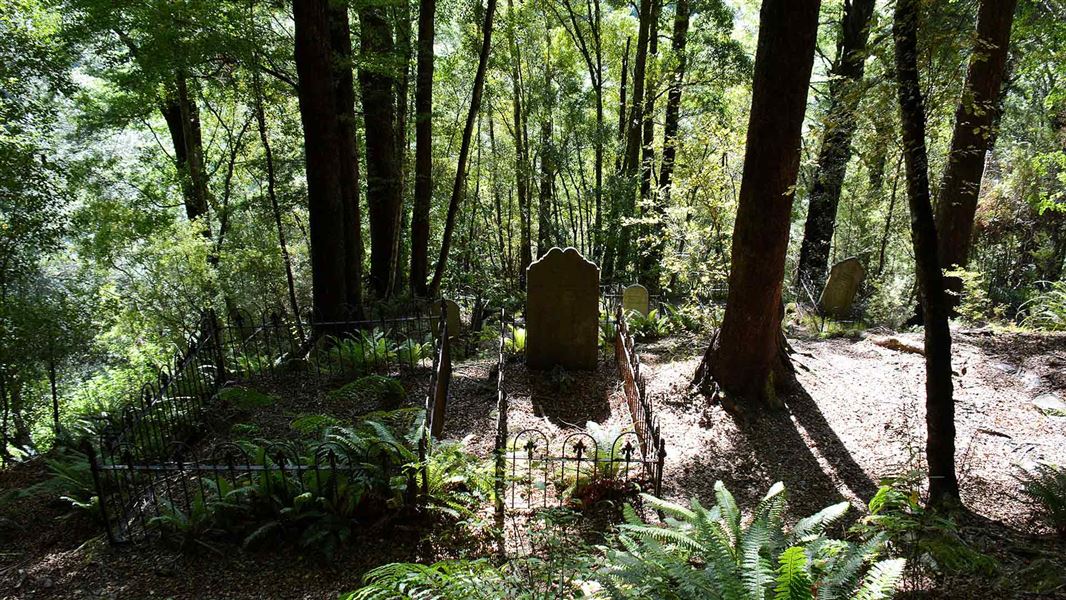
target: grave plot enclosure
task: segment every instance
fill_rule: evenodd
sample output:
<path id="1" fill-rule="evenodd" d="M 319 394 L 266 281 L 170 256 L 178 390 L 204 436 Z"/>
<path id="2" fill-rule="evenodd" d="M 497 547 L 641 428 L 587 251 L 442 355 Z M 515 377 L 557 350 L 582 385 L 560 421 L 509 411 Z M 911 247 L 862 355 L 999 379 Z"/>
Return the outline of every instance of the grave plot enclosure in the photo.
<path id="1" fill-rule="evenodd" d="M 540 427 L 511 430 L 508 414 L 512 409 L 508 393 L 508 371 L 513 368 L 504 351 L 508 344 L 508 327 L 502 328 L 498 366 L 497 391 L 499 418 L 495 452 L 498 519 L 502 519 L 502 511 L 533 509 L 571 503 L 586 505 L 617 493 L 639 490 L 657 494 L 661 492 L 663 466 L 666 454 L 665 444 L 641 375 L 639 359 L 619 306 L 614 317 L 614 358 L 624 393 L 629 421 L 622 433 L 604 436 L 602 431 L 597 432 L 580 429 L 565 429 L 556 433 Z"/>

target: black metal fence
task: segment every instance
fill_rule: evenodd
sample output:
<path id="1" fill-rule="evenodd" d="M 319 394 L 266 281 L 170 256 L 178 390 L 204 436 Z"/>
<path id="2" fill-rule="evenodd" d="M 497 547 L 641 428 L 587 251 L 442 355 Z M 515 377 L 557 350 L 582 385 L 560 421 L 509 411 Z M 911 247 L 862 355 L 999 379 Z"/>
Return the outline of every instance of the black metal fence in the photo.
<path id="1" fill-rule="evenodd" d="M 439 317 L 435 312 L 421 313 L 410 316 L 344 321 L 323 321 L 310 324 L 308 340 L 301 339 L 299 334 L 302 329 L 291 320 L 272 313 L 255 318 L 246 313 L 237 312 L 229 324 L 221 328 L 221 344 L 227 372 L 235 379 L 282 375 L 329 378 L 340 375 L 379 373 L 394 374 L 404 371 L 430 367 L 433 363 L 433 343 L 439 327 Z"/>
<path id="2" fill-rule="evenodd" d="M 311 343 L 297 341 L 300 328 L 274 314 L 255 321 L 238 314 L 229 325 L 220 326 L 212 314 L 205 315 L 185 351 L 176 357 L 172 368 L 164 368 L 116 418 L 106 418 L 98 436 L 86 445 L 102 518 L 110 541 L 114 543 L 143 540 L 153 523 L 188 522 L 229 505 L 234 497 L 252 500 L 239 505 L 251 511 L 260 509 L 264 498 L 285 499 L 311 491 L 324 506 L 365 503 L 389 490 L 388 503 L 416 501 L 419 473 L 423 492 L 426 486 L 425 460 L 431 441 L 429 434 L 442 424 L 451 370 L 446 309 L 441 305 L 439 314 L 363 321 L 311 324 L 312 331 L 339 332 Z M 421 436 L 413 448 L 402 448 L 379 440 L 368 445 L 362 453 L 334 444 L 318 445 L 299 453 L 290 447 L 273 446 L 252 451 L 229 443 L 207 451 L 190 452 L 187 443 L 195 440 L 202 427 L 204 409 L 224 384 L 233 380 L 300 372 L 326 376 L 373 372 L 392 372 L 427 367 L 430 380 Z M 302 361 L 307 367 L 292 366 Z"/>
<path id="3" fill-rule="evenodd" d="M 155 530 L 188 535 L 204 535 L 223 528 L 231 535 L 242 528 L 252 530 L 268 520 L 297 517 L 301 511 L 319 511 L 351 518 L 381 510 L 382 506 L 413 503 L 418 499 L 418 462 L 410 450 L 387 442 L 375 441 L 359 447 L 336 443 L 317 444 L 301 450 L 286 446 L 254 447 L 225 444 L 213 448 L 201 459 L 187 458 L 177 444 L 173 460 L 148 464 L 136 460 L 131 452 L 122 451 L 120 461 L 103 462 L 90 450 L 91 471 L 99 498 L 99 508 L 109 542 L 113 544 L 143 541 Z"/>
<path id="4" fill-rule="evenodd" d="M 636 355 L 619 306 L 614 319 L 615 353 L 632 419 L 633 429 L 601 439 L 586 431 L 571 431 L 554 437 L 538 429 L 525 429 L 509 436 L 507 415 L 509 404 L 506 386 L 506 348 L 516 346 L 508 341 L 508 327 L 501 327 L 500 352 L 498 362 L 498 423 L 495 453 L 496 469 L 497 520 L 502 522 L 504 510 L 543 508 L 576 499 L 582 502 L 591 502 L 613 492 L 638 487 L 656 494 L 661 492 L 663 465 L 666 454 L 660 428 L 647 397 L 643 380 L 632 368 Z"/>

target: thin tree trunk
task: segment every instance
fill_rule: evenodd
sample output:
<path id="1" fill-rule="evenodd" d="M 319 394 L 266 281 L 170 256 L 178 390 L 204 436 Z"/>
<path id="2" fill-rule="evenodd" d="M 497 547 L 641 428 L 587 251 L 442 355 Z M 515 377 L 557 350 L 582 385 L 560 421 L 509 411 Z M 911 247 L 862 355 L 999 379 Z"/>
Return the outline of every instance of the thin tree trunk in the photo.
<path id="1" fill-rule="evenodd" d="M 656 200 L 653 196 L 653 173 L 655 166 L 654 139 L 654 109 L 657 90 L 655 85 L 648 83 L 645 87 L 645 97 L 643 105 L 643 116 L 641 153 L 640 216 L 645 216 L 646 211 L 654 210 L 653 204 Z M 658 28 L 662 4 L 662 0 L 654 0 L 649 33 L 649 55 L 653 60 L 658 54 Z M 645 279 L 650 279 L 650 253 L 644 253 L 638 262 L 640 275 Z M 642 247 L 649 242 L 642 238 L 648 229 L 642 225 L 636 230 Z M 657 282 L 644 281 L 645 285 L 657 292 L 659 287 Z"/>
<path id="2" fill-rule="evenodd" d="M 470 107 L 463 133 L 463 137 L 459 155 L 456 175 L 445 223 L 440 254 L 429 290 L 431 296 L 436 296 L 439 292 L 449 253 L 451 236 L 459 206 L 462 201 L 466 183 L 467 166 L 472 135 L 480 108 L 491 45 L 491 37 L 496 4 L 496 0 L 488 0 L 483 27 L 483 38 L 472 93 Z"/>
<path id="3" fill-rule="evenodd" d="M 294 317 L 298 335 L 301 341 L 306 339 L 295 289 L 291 258 L 289 252 L 276 192 L 276 176 L 273 157 L 265 115 L 263 103 L 263 94 L 260 75 L 257 67 L 253 72 L 253 83 L 255 98 L 255 113 L 260 139 L 263 146 L 267 180 L 267 191 L 273 217 L 277 231 L 280 250 L 285 273 L 290 309 Z"/>
<path id="4" fill-rule="evenodd" d="M 363 63 L 359 71 L 366 138 L 367 199 L 371 241 L 371 284 L 379 298 L 388 298 L 393 292 L 397 243 L 400 224 L 400 170 L 397 161 L 397 146 L 395 122 L 395 78 L 388 63 L 394 52 L 392 29 L 381 5 L 366 5 L 359 9 L 361 28 L 360 35 Z"/>
<path id="5" fill-rule="evenodd" d="M 314 321 L 340 321 L 346 319 L 347 281 L 345 252 L 346 224 L 342 192 L 338 131 L 335 106 L 332 54 L 330 40 L 330 0 L 302 0 L 293 4 L 295 31 L 295 59 L 299 80 L 298 96 L 303 127 L 308 194 L 310 247 L 313 291 Z"/>
<path id="6" fill-rule="evenodd" d="M 526 286 L 526 271 L 532 261 L 532 253 L 530 195 L 530 175 L 526 158 L 521 79 L 521 55 L 515 31 L 515 14 L 512 0 L 508 0 L 509 19 L 508 24 L 509 41 L 511 47 L 514 132 L 514 139 L 516 156 L 515 163 L 516 183 L 519 209 L 521 246 L 519 254 L 519 286 L 524 291 Z"/>
<path id="7" fill-rule="evenodd" d="M 421 0 L 419 12 L 415 110 L 416 121 L 415 195 L 412 217 L 410 281 L 413 295 L 423 297 L 427 295 L 428 249 L 430 230 L 429 218 L 432 200 L 432 127 L 435 20 L 436 0 Z"/>
<path id="8" fill-rule="evenodd" d="M 829 105 L 819 152 L 815 178 L 812 187 L 798 265 L 798 284 L 816 290 L 821 288 L 825 280 L 841 191 L 852 149 L 852 141 L 857 126 L 856 111 L 861 95 L 871 20 L 875 6 L 875 0 L 846 0 L 837 45 L 837 57 L 830 74 Z"/>
<path id="9" fill-rule="evenodd" d="M 965 267 L 968 262 L 974 219 L 987 152 L 992 148 L 1001 105 L 1001 87 L 1005 77 L 1011 29 L 1017 0 L 981 0 L 977 24 L 977 40 L 969 62 L 965 86 L 956 114 L 950 153 L 941 184 L 936 209 L 936 225 L 938 233 L 938 253 L 945 268 Z M 963 283 L 957 276 L 946 279 L 948 289 L 955 293 L 955 304 Z"/>
<path id="10" fill-rule="evenodd" d="M 397 210 L 399 226 L 396 231 L 395 240 L 395 272 L 393 276 L 393 294 L 401 294 L 407 280 L 404 276 L 404 270 L 408 264 L 409 257 L 405 256 L 407 246 L 403 243 L 402 236 L 410 225 L 408 211 L 404 204 L 407 194 L 408 178 L 408 164 L 407 159 L 409 152 L 408 121 L 410 82 L 410 68 L 413 50 L 411 39 L 411 0 L 402 0 L 397 11 L 397 42 L 402 60 L 402 67 L 396 97 L 396 113 L 397 167 L 399 171 L 399 185 Z"/>
<path id="11" fill-rule="evenodd" d="M 538 221 L 537 254 L 538 258 L 542 256 L 553 246 L 555 237 L 553 228 L 550 222 L 553 208 L 553 183 L 554 175 L 552 129 L 553 108 L 552 73 L 550 46 L 550 29 L 546 34 L 545 39 L 546 49 L 543 67 L 545 76 L 544 83 L 545 88 L 543 92 L 546 100 L 541 122 L 540 140 L 540 163 L 541 167 L 538 203 Z"/>
<path id="12" fill-rule="evenodd" d="M 948 321 L 948 305 L 944 290 L 937 244 L 937 233 L 930 198 L 925 138 L 926 120 L 917 64 L 917 41 L 920 0 L 897 0 L 894 20 L 895 60 L 903 137 L 908 200 L 910 205 L 912 240 L 916 262 L 917 279 L 921 297 L 925 329 L 927 454 L 930 502 L 935 505 L 959 500 L 959 490 L 955 472 L 955 437 L 953 387 L 951 368 L 951 339 Z"/>
<path id="13" fill-rule="evenodd" d="M 729 404 L 765 402 L 777 406 L 776 389 L 790 382 L 791 366 L 785 353 L 781 322 L 783 316 L 782 289 L 794 191 L 799 166 L 802 126 L 812 70 L 820 0 L 763 0 L 761 12 L 743 176 L 733 237 L 728 297 L 723 324 L 696 374 L 696 384 L 717 383 Z"/>
<path id="14" fill-rule="evenodd" d="M 602 281 L 611 282 L 614 276 L 614 264 L 619 242 L 621 219 L 621 204 L 617 187 L 615 185 L 609 198 L 608 219 L 608 231 L 604 236 L 604 248 L 601 260 Z M 629 65 L 631 38 L 627 38 L 621 68 L 619 95 L 617 140 L 619 153 L 616 157 L 616 178 L 622 174 L 625 158 L 627 123 L 626 114 Z"/>
<path id="15" fill-rule="evenodd" d="M 690 22 L 690 8 L 688 0 L 677 0 L 675 9 L 672 48 L 676 63 L 668 94 L 664 127 L 663 154 L 658 185 L 661 191 L 653 201 L 654 218 L 653 229 L 649 237 L 648 266 L 645 277 L 646 284 L 653 293 L 658 292 L 662 270 L 661 266 L 666 242 L 666 209 L 670 204 L 673 172 L 677 154 L 680 107 L 687 63 L 686 49 L 688 30 Z"/>

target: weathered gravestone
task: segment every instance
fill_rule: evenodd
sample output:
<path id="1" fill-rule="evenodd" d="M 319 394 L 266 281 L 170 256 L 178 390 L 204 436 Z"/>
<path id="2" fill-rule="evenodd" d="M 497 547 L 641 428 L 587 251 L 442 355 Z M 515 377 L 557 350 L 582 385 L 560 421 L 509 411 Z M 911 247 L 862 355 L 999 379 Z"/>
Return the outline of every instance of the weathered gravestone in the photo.
<path id="1" fill-rule="evenodd" d="M 449 334 L 449 338 L 455 338 L 460 333 L 460 310 L 457 303 L 449 299 L 444 299 L 446 314 L 447 327 Z M 439 317 L 440 313 L 440 303 L 432 303 L 425 308 L 425 314 L 434 317 Z M 434 338 L 438 335 L 438 321 L 434 320 L 432 325 Z"/>
<path id="2" fill-rule="evenodd" d="M 624 312 L 635 311 L 646 317 L 649 315 L 649 294 L 647 289 L 643 286 L 639 284 L 633 284 L 624 289 L 622 297 L 622 307 Z"/>
<path id="3" fill-rule="evenodd" d="M 865 269 L 858 257 L 851 257 L 839 262 L 832 266 L 829 276 L 818 302 L 820 309 L 829 316 L 835 318 L 846 318 L 850 312 L 859 287 L 865 276 Z"/>
<path id="4" fill-rule="evenodd" d="M 560 366 L 566 369 L 591 370 L 596 368 L 598 353 L 598 317 L 599 267 L 588 261 L 574 248 L 560 249 L 555 247 L 527 268 L 526 339 L 526 361 L 529 368 L 544 369 Z"/>

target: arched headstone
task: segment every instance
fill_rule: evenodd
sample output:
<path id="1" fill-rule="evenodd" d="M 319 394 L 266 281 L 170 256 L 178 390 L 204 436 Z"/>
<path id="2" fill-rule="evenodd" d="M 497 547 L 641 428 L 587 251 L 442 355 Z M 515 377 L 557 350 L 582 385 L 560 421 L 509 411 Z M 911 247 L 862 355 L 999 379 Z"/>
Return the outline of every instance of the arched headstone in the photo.
<path id="1" fill-rule="evenodd" d="M 549 252 L 528 267 L 526 314 L 527 327 L 526 350 L 526 362 L 530 368 L 547 369 L 557 366 L 577 370 L 591 370 L 597 367 L 599 322 L 598 321 L 599 267 L 587 260 L 574 248 L 560 249 L 554 246 Z"/>
<path id="2" fill-rule="evenodd" d="M 647 317 L 650 309 L 649 302 L 649 294 L 647 289 L 643 286 L 639 284 L 633 284 L 624 289 L 622 297 L 622 304 L 623 310 L 627 312 L 631 310 L 639 312 L 643 316 Z"/>
<path id="3" fill-rule="evenodd" d="M 865 269 L 858 257 L 850 257 L 833 265 L 827 281 L 819 299 L 819 307 L 826 314 L 834 318 L 846 318 L 849 314 L 860 285 L 865 275 Z"/>

